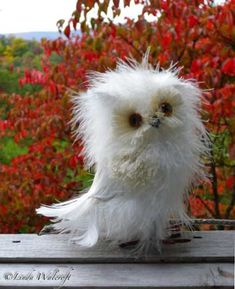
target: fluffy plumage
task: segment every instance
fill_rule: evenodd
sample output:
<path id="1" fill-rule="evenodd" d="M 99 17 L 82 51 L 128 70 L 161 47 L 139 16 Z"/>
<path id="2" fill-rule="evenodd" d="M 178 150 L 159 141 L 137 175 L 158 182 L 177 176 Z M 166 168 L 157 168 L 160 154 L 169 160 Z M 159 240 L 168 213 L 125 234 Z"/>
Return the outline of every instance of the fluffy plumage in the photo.
<path id="1" fill-rule="evenodd" d="M 203 166 L 200 155 L 208 153 L 208 143 L 206 131 L 200 118 L 200 103 L 201 91 L 194 82 L 181 79 L 174 67 L 164 71 L 152 68 L 145 57 L 140 65 L 132 60 L 127 63 L 120 61 L 115 70 L 104 73 L 91 73 L 90 78 L 90 87 L 86 92 L 74 97 L 73 120 L 76 138 L 82 138 L 84 145 L 84 155 L 87 167 L 95 166 L 95 176 L 91 188 L 84 194 L 66 202 L 38 208 L 37 213 L 54 219 L 53 229 L 60 233 L 69 232 L 77 243 L 86 247 L 93 246 L 101 239 L 111 241 L 114 245 L 139 239 L 139 248 L 145 248 L 152 243 L 158 245 L 160 240 L 168 236 L 169 218 L 176 218 L 186 222 L 185 204 L 188 192 L 195 182 L 204 177 Z"/>

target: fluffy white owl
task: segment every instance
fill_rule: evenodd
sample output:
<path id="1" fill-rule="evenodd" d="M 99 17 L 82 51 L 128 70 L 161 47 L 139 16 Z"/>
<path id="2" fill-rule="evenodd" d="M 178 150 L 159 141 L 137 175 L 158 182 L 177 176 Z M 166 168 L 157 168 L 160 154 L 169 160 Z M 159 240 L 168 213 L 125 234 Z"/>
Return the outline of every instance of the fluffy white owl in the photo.
<path id="1" fill-rule="evenodd" d="M 201 91 L 195 83 L 178 78 L 176 70 L 172 68 L 164 71 L 152 68 L 145 57 L 140 65 L 132 60 L 127 63 L 120 61 L 115 70 L 102 73 L 94 73 L 90 75 L 90 87 L 86 92 L 74 98 L 73 123 L 79 125 L 75 130 L 76 138 L 83 138 L 84 148 L 84 155 L 87 167 L 95 167 L 95 176 L 92 185 L 88 191 L 82 195 L 68 201 L 50 206 L 43 206 L 37 209 L 37 213 L 52 218 L 54 231 L 64 233 L 69 232 L 74 240 L 79 244 L 86 247 L 94 246 L 99 240 L 108 240 L 115 244 L 127 243 L 138 239 L 139 248 L 144 248 L 152 243 L 158 245 L 160 240 L 167 236 L 169 228 L 169 219 L 174 218 L 186 222 L 185 203 L 188 192 L 193 184 L 204 175 L 200 156 L 208 151 L 207 140 L 207 134 L 199 115 Z"/>

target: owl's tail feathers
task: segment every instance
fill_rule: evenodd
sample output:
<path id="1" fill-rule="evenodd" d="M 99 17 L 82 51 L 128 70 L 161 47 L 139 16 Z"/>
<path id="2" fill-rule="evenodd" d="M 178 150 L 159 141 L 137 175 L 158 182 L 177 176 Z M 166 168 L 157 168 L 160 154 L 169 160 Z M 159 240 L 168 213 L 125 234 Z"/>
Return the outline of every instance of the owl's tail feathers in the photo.
<path id="1" fill-rule="evenodd" d="M 99 236 L 97 224 L 96 208 L 95 204 L 96 200 L 84 194 L 80 197 L 61 203 L 50 206 L 46 206 L 44 205 L 37 209 L 36 210 L 37 214 L 43 215 L 52 219 L 53 224 L 44 227 L 41 233 L 42 234 L 50 232 L 55 233 L 68 233 L 72 235 L 72 240 L 78 244 L 85 247 L 92 247 L 97 243 Z"/>

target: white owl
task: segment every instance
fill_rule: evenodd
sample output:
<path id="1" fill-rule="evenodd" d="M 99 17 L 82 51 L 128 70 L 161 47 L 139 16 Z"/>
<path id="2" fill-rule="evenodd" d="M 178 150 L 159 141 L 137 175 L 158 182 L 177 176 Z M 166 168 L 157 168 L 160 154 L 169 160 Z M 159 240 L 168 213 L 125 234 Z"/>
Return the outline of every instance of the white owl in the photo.
<path id="1" fill-rule="evenodd" d="M 178 72 L 173 68 L 163 71 L 154 68 L 148 64 L 146 56 L 140 65 L 131 59 L 126 63 L 120 61 L 114 71 L 108 71 L 104 73 L 91 73 L 90 78 L 90 86 L 86 93 L 74 97 L 73 120 L 74 125 L 79 124 L 75 129 L 76 138 L 83 138 L 84 148 L 84 155 L 87 167 L 95 167 L 95 176 L 91 188 L 82 195 L 68 201 L 50 206 L 43 206 L 37 209 L 37 213 L 52 218 L 54 230 L 61 233 L 69 232 L 73 240 L 82 246 L 89 247 L 93 246 L 100 240 L 106 240 L 114 244 L 126 243 L 138 240 L 139 248 L 145 248 L 152 244 L 159 245 L 159 241 L 168 235 L 169 225 L 169 219 L 175 218 L 187 223 L 188 218 L 185 211 L 185 202 L 191 186 L 199 179 L 204 177 L 203 165 L 201 161 L 201 155 L 208 153 L 208 140 L 206 131 L 200 118 L 201 91 L 194 82 L 181 79 L 177 76 Z"/>

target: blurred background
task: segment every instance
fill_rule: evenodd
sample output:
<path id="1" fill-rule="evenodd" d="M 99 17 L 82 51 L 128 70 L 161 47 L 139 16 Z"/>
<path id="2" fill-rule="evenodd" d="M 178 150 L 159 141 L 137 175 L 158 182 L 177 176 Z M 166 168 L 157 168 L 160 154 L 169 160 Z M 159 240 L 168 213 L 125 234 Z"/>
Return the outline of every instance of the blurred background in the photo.
<path id="1" fill-rule="evenodd" d="M 0 233 L 15 233 L 38 232 L 48 220 L 35 215 L 35 210 L 41 203 L 48 204 L 53 202 L 65 200 L 91 184 L 93 174 L 84 170 L 82 157 L 78 154 L 82 148 L 81 142 L 74 143 L 68 123 L 71 117 L 71 108 L 70 97 L 71 91 L 77 92 L 86 89 L 86 72 L 91 70 L 104 71 L 108 68 L 114 68 L 118 58 L 124 59 L 131 56 L 140 61 L 149 46 L 151 47 L 149 61 L 155 66 L 159 63 L 161 68 L 167 68 L 172 62 L 181 68 L 181 76 L 185 78 L 196 79 L 204 92 L 203 117 L 213 142 L 212 157 L 204 160 L 209 174 L 209 181 L 201 184 L 191 192 L 188 207 L 189 214 L 196 218 L 217 218 L 233 219 L 235 215 L 235 70 L 235 1 L 187 0 L 112 1 L 90 0 L 83 1 L 65 0 L 38 1 L 34 0 L 0 0 L 0 192 Z M 208 224 L 202 228 L 212 229 L 217 227 Z M 219 229 L 227 229 L 221 225 Z"/>

